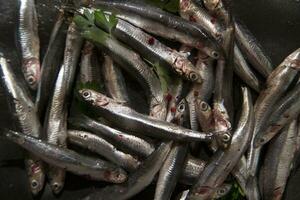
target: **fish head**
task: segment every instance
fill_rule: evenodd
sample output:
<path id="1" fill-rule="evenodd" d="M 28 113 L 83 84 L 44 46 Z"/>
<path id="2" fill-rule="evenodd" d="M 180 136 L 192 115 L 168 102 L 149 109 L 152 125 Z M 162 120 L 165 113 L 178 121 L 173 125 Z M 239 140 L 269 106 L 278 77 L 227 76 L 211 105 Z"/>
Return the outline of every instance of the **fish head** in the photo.
<path id="1" fill-rule="evenodd" d="M 79 95 L 82 100 L 92 105 L 93 106 L 104 106 L 108 104 L 109 102 L 109 98 L 102 94 L 90 89 L 81 89 L 83 90 L 79 90 Z"/>
<path id="2" fill-rule="evenodd" d="M 231 184 L 226 184 L 226 183 L 221 186 L 215 189 L 214 195 L 214 199 L 218 199 L 225 196 L 226 195 L 227 195 L 230 190 L 231 190 L 232 186 Z"/>
<path id="3" fill-rule="evenodd" d="M 38 161 L 34 161 L 31 159 L 27 159 L 26 162 L 28 177 L 30 188 L 32 194 L 36 195 L 43 189 L 45 178 L 44 172 L 42 167 L 42 163 Z"/>
<path id="4" fill-rule="evenodd" d="M 199 98 L 197 98 L 196 101 L 196 105 L 198 110 L 202 112 L 200 113 L 203 113 L 203 115 L 208 117 L 212 115 L 212 110 L 210 105 L 206 102 Z"/>
<path id="5" fill-rule="evenodd" d="M 127 174 L 124 170 L 120 168 L 116 168 L 115 170 L 108 170 L 104 172 L 104 177 L 106 180 L 106 181 L 114 183 L 122 183 L 126 181 L 127 179 Z"/>
<path id="6" fill-rule="evenodd" d="M 178 125 L 183 125 L 185 121 L 188 117 L 188 103 L 186 99 L 182 99 L 178 104 L 176 107 L 176 109 L 174 117 L 172 121 L 174 123 Z"/>
<path id="7" fill-rule="evenodd" d="M 38 85 L 38 83 L 40 79 L 40 63 L 38 59 L 36 58 L 29 58 L 31 59 L 24 60 L 22 68 L 24 75 L 24 77 L 29 86 L 32 90 L 36 90 Z"/>
<path id="8" fill-rule="evenodd" d="M 298 49 L 291 54 L 286 58 L 286 62 L 289 63 L 289 66 L 294 69 L 299 70 L 300 70 L 300 48 Z"/>
<path id="9" fill-rule="evenodd" d="M 212 188 L 208 186 L 201 186 L 197 188 L 188 195 L 188 199 L 195 200 L 200 200 L 198 199 L 205 200 L 209 200 L 213 199 L 214 192 L 214 188 Z"/>
<path id="10" fill-rule="evenodd" d="M 204 6 L 210 11 L 214 11 L 218 6 L 220 2 L 220 0 L 203 0 Z"/>
<path id="11" fill-rule="evenodd" d="M 202 81 L 201 75 L 195 67 L 186 57 L 182 56 L 178 56 L 175 61 L 174 64 L 175 70 L 178 74 L 183 76 L 188 80 L 192 81 L 193 82 L 201 83 Z"/>

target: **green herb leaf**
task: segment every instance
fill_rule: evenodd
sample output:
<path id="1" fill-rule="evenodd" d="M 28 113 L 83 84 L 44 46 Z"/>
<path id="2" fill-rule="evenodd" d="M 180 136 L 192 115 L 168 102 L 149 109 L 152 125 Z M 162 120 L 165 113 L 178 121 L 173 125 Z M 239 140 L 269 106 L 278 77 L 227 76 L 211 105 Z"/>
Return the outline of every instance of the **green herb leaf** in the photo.
<path id="1" fill-rule="evenodd" d="M 93 11 L 92 11 L 89 9 L 84 9 L 83 15 L 86 17 L 89 22 L 94 23 L 95 18 L 94 15 Z"/>
<path id="2" fill-rule="evenodd" d="M 92 23 L 84 17 L 79 15 L 75 15 L 73 19 L 73 20 L 78 28 L 82 30 L 84 30 L 92 26 L 94 26 L 94 24 Z"/>
<path id="3" fill-rule="evenodd" d="M 107 17 L 101 10 L 98 9 L 94 11 L 95 21 L 96 25 L 102 28 L 110 33 L 111 33 L 112 29 L 117 25 L 118 21 L 117 17 L 113 14 L 112 14 Z"/>

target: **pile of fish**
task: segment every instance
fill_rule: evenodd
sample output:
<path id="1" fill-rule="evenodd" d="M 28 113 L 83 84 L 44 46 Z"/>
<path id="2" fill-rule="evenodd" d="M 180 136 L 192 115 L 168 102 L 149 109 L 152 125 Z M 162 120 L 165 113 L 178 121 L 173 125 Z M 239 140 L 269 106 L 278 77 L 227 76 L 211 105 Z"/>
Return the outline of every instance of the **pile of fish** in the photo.
<path id="1" fill-rule="evenodd" d="M 226 196 L 235 181 L 242 190 L 244 197 L 251 200 L 264 199 L 281 199 L 284 193 L 287 180 L 299 151 L 300 141 L 298 116 L 300 112 L 300 86 L 298 73 L 300 66 L 300 48 L 286 57 L 279 66 L 275 67 L 250 32 L 231 12 L 230 5 L 222 0 L 178 0 L 179 10 L 175 14 L 146 2 L 135 0 L 79 0 L 62 5 L 52 32 L 46 53 L 41 60 L 40 53 L 37 16 L 34 0 L 20 0 L 19 41 L 22 52 L 22 69 L 27 86 L 17 79 L 3 51 L 0 57 L 0 68 L 1 80 L 17 129 L 13 130 L 1 129 L 1 137 L 16 143 L 26 150 L 25 165 L 32 194 L 36 195 L 41 192 L 47 179 L 54 194 L 63 192 L 66 171 L 93 180 L 107 182 L 106 186 L 97 189 L 83 199 L 88 200 L 113 200 L 130 199 L 151 184 L 156 184 L 154 200 L 181 199 L 214 199 Z M 175 192 L 175 186 L 184 185 L 188 190 Z"/>

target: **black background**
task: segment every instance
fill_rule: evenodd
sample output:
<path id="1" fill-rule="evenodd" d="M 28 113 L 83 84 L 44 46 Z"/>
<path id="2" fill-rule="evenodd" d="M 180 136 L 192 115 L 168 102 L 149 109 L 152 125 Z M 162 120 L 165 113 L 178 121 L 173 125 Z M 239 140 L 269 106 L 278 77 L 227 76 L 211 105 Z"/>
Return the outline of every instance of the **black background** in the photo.
<path id="1" fill-rule="evenodd" d="M 279 64 L 289 53 L 300 47 L 300 0 L 233 0 L 233 6 L 234 14 L 244 22 L 262 45 L 270 56 L 275 66 Z M 26 176 L 23 169 L 19 166 L 22 165 L 21 159 L 23 156 L 23 151 L 17 146 L 9 142 L 0 140 L 0 199 L 15 200 L 28 200 L 32 199 L 27 187 Z M 14 0 L 0 0 L 0 48 L 11 61 L 12 65 L 20 79 L 22 81 L 20 69 L 20 63 L 18 55 L 19 49 L 15 41 L 16 35 L 19 2 Z M 37 7 L 40 19 L 39 26 L 42 49 L 42 55 L 45 52 L 57 10 L 55 7 L 59 1 L 55 0 L 37 0 Z M 60 199 L 78 199 L 91 191 L 95 187 L 90 187 L 91 184 L 84 180 L 68 174 L 65 189 L 63 194 L 56 198 Z M 289 180 L 285 197 L 285 199 L 292 200 L 300 199 L 299 185 L 300 183 L 300 171 L 296 169 Z M 13 128 L 13 123 L 1 87 L 0 88 L 0 123 L 1 127 Z M 153 199 L 154 189 L 151 187 L 140 194 L 134 199 Z M 55 198 L 51 193 L 48 186 L 42 196 L 43 200 Z M 93 186 L 97 187 L 95 182 Z"/>

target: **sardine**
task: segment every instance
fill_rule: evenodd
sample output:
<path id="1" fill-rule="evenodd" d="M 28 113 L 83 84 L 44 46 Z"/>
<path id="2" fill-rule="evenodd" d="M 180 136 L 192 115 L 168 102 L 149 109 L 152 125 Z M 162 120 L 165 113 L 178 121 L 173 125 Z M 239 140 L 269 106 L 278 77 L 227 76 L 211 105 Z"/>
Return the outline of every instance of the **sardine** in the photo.
<path id="1" fill-rule="evenodd" d="M 266 87 L 260 94 L 256 102 L 254 107 L 255 113 L 255 125 L 247 160 L 247 164 L 250 176 L 254 178 L 257 172 L 258 165 L 260 154 L 261 148 L 255 148 L 255 138 L 258 133 L 266 126 L 268 120 L 271 115 L 272 109 L 273 107 L 286 91 L 291 83 L 294 79 L 298 72 L 299 65 L 300 49 L 297 49 L 284 60 L 269 76 L 266 82 Z"/>
<path id="2" fill-rule="evenodd" d="M 91 2 L 90 6 L 113 12 L 117 14 L 117 16 L 139 27 L 144 29 L 149 32 L 170 39 L 174 39 L 179 41 L 186 45 L 195 47 L 202 51 L 213 58 L 217 59 L 221 55 L 220 50 L 214 39 L 201 27 L 194 23 L 184 19 L 178 16 L 173 15 L 158 8 L 140 1 L 134 0 L 127 1 L 117 0 L 96 0 Z M 155 24 L 151 24 L 155 27 L 146 27 L 150 24 L 149 20 L 157 23 L 163 25 L 164 28 L 162 30 L 158 30 Z M 162 31 L 165 34 L 161 34 Z"/>
<path id="3" fill-rule="evenodd" d="M 23 134 L 30 135 L 37 138 L 41 137 L 41 132 L 42 128 L 34 107 L 34 104 L 31 99 L 29 93 L 24 86 L 20 84 L 12 70 L 12 68 L 4 56 L 0 52 L 0 74 L 1 78 L 2 86 L 6 95 L 7 102 L 14 117 L 16 128 L 22 132 Z M 25 157 L 25 165 L 29 180 L 29 184 L 31 192 L 35 195 L 39 193 L 43 189 L 45 177 L 43 164 L 39 161 L 41 160 L 30 154 Z"/>
<path id="4" fill-rule="evenodd" d="M 118 101 L 123 102 L 128 105 L 130 105 L 130 102 L 126 87 L 126 84 L 124 79 L 123 74 L 119 66 L 115 63 L 113 61 L 108 55 L 104 55 L 104 64 L 102 68 L 105 86 L 107 92 L 110 97 Z"/>
<path id="5" fill-rule="evenodd" d="M 157 173 L 161 167 L 169 152 L 171 147 L 171 142 L 167 143 L 163 143 L 140 165 L 140 167 L 129 176 L 127 181 L 121 184 L 109 186 L 99 189 L 99 191 L 94 192 L 85 197 L 84 200 L 124 200 L 129 199 L 138 193 L 151 183 Z"/>
<path id="6" fill-rule="evenodd" d="M 99 136 L 104 138 L 115 145 L 120 149 L 125 152 L 143 157 L 148 157 L 155 149 L 154 144 L 150 141 L 131 134 L 128 134 L 124 132 L 110 127 L 102 123 L 92 119 L 82 114 L 81 115 L 74 117 L 69 118 L 68 120 L 71 125 L 77 127 L 75 128 L 79 128 L 87 130 Z"/>
<path id="7" fill-rule="evenodd" d="M 55 83 L 63 58 L 66 37 L 69 24 L 65 18 L 65 14 L 61 11 L 60 12 L 53 28 L 48 46 L 46 53 L 43 59 L 41 73 L 41 79 L 38 85 L 36 101 L 35 102 L 37 112 L 41 122 L 43 122 L 45 113 L 49 99 L 54 88 Z"/>
<path id="8" fill-rule="evenodd" d="M 22 70 L 26 81 L 28 85 L 32 90 L 36 90 L 38 84 L 40 80 L 40 43 L 38 33 L 38 20 L 34 0 L 20 0 L 19 21 L 19 37 L 22 54 Z"/>
<path id="9" fill-rule="evenodd" d="M 122 167 L 127 170 L 132 171 L 138 167 L 140 163 L 138 160 L 131 155 L 118 150 L 115 146 L 104 139 L 88 132 L 82 131 L 72 130 L 68 130 L 68 141 L 79 146 L 86 148 L 93 152 L 97 153 L 105 158 L 110 161 Z"/>
<path id="10" fill-rule="evenodd" d="M 138 132 L 143 129 L 143 134 L 154 137 L 172 139 L 172 140 L 189 141 L 212 141 L 212 133 L 202 133 L 183 128 L 167 122 L 160 120 L 138 113 L 132 109 L 123 105 L 104 95 L 88 89 L 84 89 L 79 91 L 79 95 L 82 100 L 87 103 L 91 106 L 93 106 L 96 112 L 101 113 L 104 118 L 111 122 L 115 125 L 126 130 Z"/>
<path id="11" fill-rule="evenodd" d="M 247 149 L 251 139 L 251 135 L 253 130 L 254 124 L 254 119 L 253 106 L 250 91 L 246 88 L 242 88 L 243 92 L 243 102 L 242 113 L 238 123 L 237 127 L 233 136 L 232 142 L 230 146 L 227 150 L 218 150 L 213 156 L 209 164 L 205 168 L 201 174 L 197 183 L 193 187 L 189 194 L 189 199 L 209 199 L 213 198 L 212 194 L 214 193 L 215 189 L 221 185 L 224 182 L 228 175 L 233 169 Z"/>
<path id="12" fill-rule="evenodd" d="M 277 200 L 282 199 L 283 193 L 284 193 L 287 180 L 293 167 L 296 149 L 296 145 L 297 129 L 297 123 L 294 119 L 282 132 L 282 133 L 273 139 L 268 147 L 264 162 L 262 166 L 260 176 L 262 189 L 262 193 L 263 199 L 270 200 Z"/>
<path id="13" fill-rule="evenodd" d="M 260 46 L 258 42 L 248 29 L 240 22 L 235 18 L 234 20 L 235 30 L 235 36 L 241 49 L 241 50 L 246 56 L 248 60 L 255 69 L 262 74 L 264 77 L 268 77 L 271 73 L 273 69 L 273 64 L 272 66 L 271 60 L 264 51 L 262 47 Z"/>
<path id="14" fill-rule="evenodd" d="M 64 169 L 78 175 L 85 176 L 91 179 L 100 181 L 104 181 L 112 183 L 121 183 L 125 181 L 127 177 L 127 173 L 121 168 L 115 165 L 103 160 L 83 156 L 71 150 L 47 143 L 43 141 L 27 135 L 9 130 L 4 130 L 2 134 L 9 140 L 16 143 L 25 149 L 38 157 L 48 163 L 58 168 Z"/>
<path id="15" fill-rule="evenodd" d="M 63 63 L 61 67 L 56 81 L 54 90 L 51 101 L 48 108 L 48 113 L 46 117 L 45 122 L 44 130 L 47 136 L 47 141 L 51 144 L 57 145 L 61 147 L 66 147 L 67 129 L 67 125 L 68 105 L 71 98 L 72 92 L 72 88 L 75 78 L 75 74 L 80 54 L 80 52 L 83 41 L 76 29 L 74 22 L 69 27 L 66 40 L 66 44 Z M 62 190 L 64 183 L 65 174 L 63 169 L 59 169 L 50 167 L 48 177 L 49 175 L 50 183 L 51 187 L 54 193 L 58 193 Z"/>

